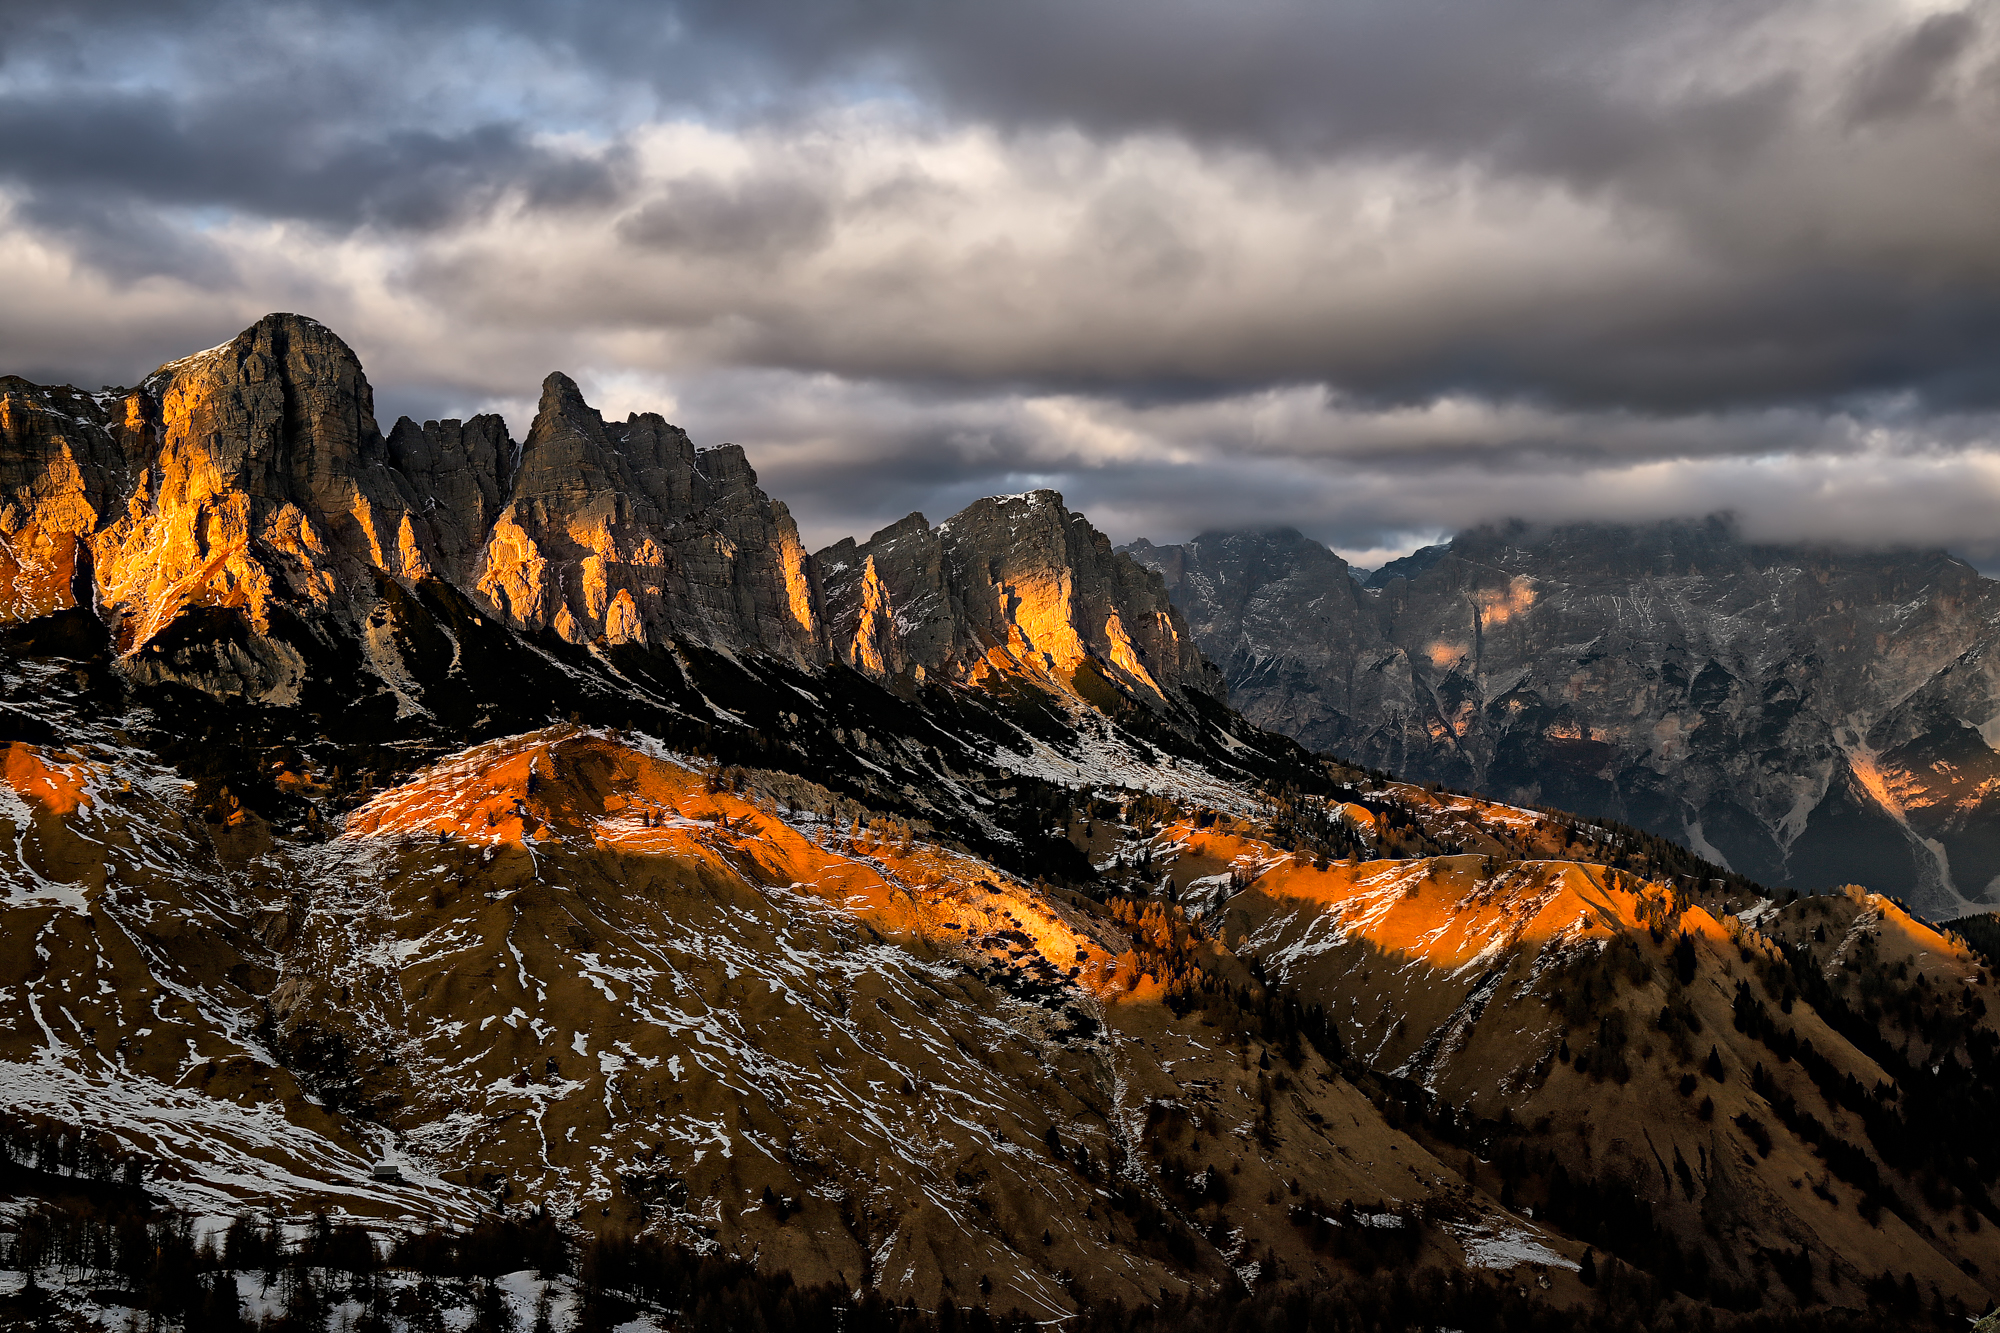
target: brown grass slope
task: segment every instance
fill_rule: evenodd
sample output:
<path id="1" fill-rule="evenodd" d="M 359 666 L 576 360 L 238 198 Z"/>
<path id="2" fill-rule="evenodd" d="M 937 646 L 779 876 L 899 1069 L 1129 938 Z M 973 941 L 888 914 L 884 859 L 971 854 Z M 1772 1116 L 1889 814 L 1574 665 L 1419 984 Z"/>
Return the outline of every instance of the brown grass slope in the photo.
<path id="1" fill-rule="evenodd" d="M 1461 1266 L 1482 1241 L 1511 1236 L 1557 1292 L 1574 1298 L 1578 1248 L 1504 1213 L 1382 1113 L 1318 1051 L 1279 1040 L 1234 998 L 1250 974 L 1183 922 L 1109 913 L 1082 897 L 1018 881 L 792 777 L 707 770 L 637 739 L 563 726 L 466 750 L 356 810 L 338 839 L 276 845 L 185 807 L 178 783 L 162 789 L 134 837 L 152 850 L 116 877 L 181 917 L 173 992 L 192 1006 L 185 1037 L 224 1068 L 230 1032 L 262 1084 L 209 1086 L 185 1060 L 150 1080 L 115 1060 L 94 1073 L 94 1094 L 177 1119 L 181 1141 L 126 1137 L 220 1201 L 422 1217 L 544 1205 L 578 1228 L 659 1233 L 754 1256 L 762 1266 L 933 1304 L 944 1296 L 1045 1312 L 1421 1258 Z M 46 766 L 10 772 L 11 810 L 48 846 L 103 833 L 91 806 L 37 787 Z M 81 1078 L 78 1049 L 28 1036 L 9 1085 L 45 1098 Z M 400 1160 L 412 1183 L 403 1189 L 354 1181 L 377 1151 Z M 104 977 L 108 1005 L 151 993 L 152 974 L 133 969 Z M 269 1133 L 235 1145 L 224 1098 L 235 1095 Z M 78 947 L 97 948 L 121 923 L 70 913 Z M 16 892 L 3 907 L 9 939 L 45 912 Z M 1209 1004 L 1168 1003 L 1171 983 L 1203 976 Z M 179 908 L 192 886 L 207 886 L 209 916 Z M 72 989 L 97 975 L 63 959 Z M 184 827 L 185 858 L 164 859 Z"/>
<path id="2" fill-rule="evenodd" d="M 1274 794 L 1252 819 L 1106 790 L 1073 812 L 1069 834 L 1127 888 L 1104 899 L 1021 881 L 796 777 L 700 765 L 642 738 L 563 725 L 464 750 L 367 802 L 329 842 L 272 842 L 252 818 L 134 760 L 9 747 L 0 815 L 12 856 L 4 923 L 9 1104 L 142 1152 L 170 1200 L 429 1218 L 543 1206 L 580 1230 L 657 1233 L 754 1257 L 761 1266 L 932 1305 L 944 1298 L 1045 1311 L 1420 1263 L 1504 1269 L 1560 1305 L 1587 1296 L 1575 1272 L 1588 1246 L 1719 1306 L 1867 1304 L 1887 1276 L 1976 1308 L 2000 1271 L 1990 1167 L 1963 1147 L 2000 1039 L 1986 1018 L 1988 976 L 1962 943 L 1861 892 L 1725 914 L 1722 883 L 1663 881 L 1558 854 L 1610 845 L 1562 818 L 1384 782 L 1344 803 Z M 405 1164 L 406 1187 L 361 1181 L 367 1161 L 384 1152 Z"/>
<path id="3" fill-rule="evenodd" d="M 1407 804 L 1389 817 L 1351 805 L 1343 815 L 1363 847 L 1474 846 L 1482 853 L 1346 860 L 1282 850 L 1253 824 L 1210 817 L 1166 823 L 1123 852 L 1163 873 L 1176 894 L 1211 907 L 1227 947 L 1302 999 L 1323 1005 L 1356 1062 L 1418 1085 L 1451 1113 L 1427 1140 L 1466 1175 L 1541 1219 L 1621 1253 L 1686 1291 L 1724 1304 L 1862 1302 L 1884 1273 L 1979 1307 L 2000 1287 L 2000 1230 L 1992 1226 L 1991 1170 L 1939 1145 L 1964 1142 L 1977 1088 L 1959 1097 L 1926 1070 L 1942 1062 L 1989 1069 L 1988 979 L 1968 950 L 1882 899 L 1860 893 L 1760 907 L 1763 932 L 1698 905 L 1721 886 L 1651 881 L 1598 863 L 1506 859 L 1505 852 L 1571 845 L 1562 822 L 1537 813 L 1392 784 Z"/>
<path id="4" fill-rule="evenodd" d="M 17 743 L 0 747 L 0 1106 L 18 1150 L 39 1132 L 147 1158 L 152 1186 L 176 1203 L 207 1210 L 310 1189 L 329 1202 L 367 1215 L 464 1214 L 453 1194 L 364 1184 L 378 1149 L 368 1133 L 311 1095 L 272 1047 L 261 998 L 277 975 L 285 904 L 250 891 L 217 857 L 214 842 L 230 840 L 225 824 L 211 830 L 174 775 L 140 764 L 122 765 Z"/>

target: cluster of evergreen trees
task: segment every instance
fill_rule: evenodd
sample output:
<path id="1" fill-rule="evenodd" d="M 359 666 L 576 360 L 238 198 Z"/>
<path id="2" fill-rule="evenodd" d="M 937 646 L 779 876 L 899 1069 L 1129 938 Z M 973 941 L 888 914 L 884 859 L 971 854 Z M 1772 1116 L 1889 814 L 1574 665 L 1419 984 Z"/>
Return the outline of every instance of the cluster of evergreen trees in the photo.
<path id="1" fill-rule="evenodd" d="M 572 1293 L 572 1327 L 593 1333 L 618 1327 L 643 1311 L 677 1333 L 1029 1333 L 1038 1323 L 1025 1315 L 944 1300 L 934 1311 L 832 1286 L 805 1287 L 734 1257 L 701 1254 L 656 1238 L 602 1237 L 575 1246 L 543 1215 L 492 1220 L 465 1232 L 434 1230 L 404 1237 L 383 1253 L 360 1227 L 316 1216 L 293 1240 L 271 1222 L 241 1218 L 220 1238 L 195 1240 L 188 1218 L 174 1213 L 108 1212 L 88 1206 L 33 1209 L 5 1248 L 7 1266 L 104 1282 L 98 1298 L 133 1311 L 133 1327 L 223 1333 L 255 1329 L 319 1333 L 332 1327 L 335 1308 L 351 1302 L 343 1317 L 355 1333 L 463 1328 L 470 1333 L 543 1333 L 558 1326 L 547 1297 L 523 1320 L 508 1304 L 496 1277 L 529 1269 Z M 1259 1333 L 1272 1329 L 1311 1329 L 1325 1333 L 1412 1333 L 1444 1326 L 1470 1333 L 1716 1333 L 1851 1333 L 1880 1328 L 1950 1328 L 1961 1321 L 1907 1280 L 1885 1275 L 1866 1285 L 1871 1310 L 1740 1314 L 1679 1296 L 1653 1276 L 1610 1257 L 1589 1264 L 1594 1302 L 1565 1310 L 1506 1277 L 1411 1266 L 1426 1218 L 1403 1209 L 1393 1225 L 1360 1225 L 1361 1217 L 1308 1198 L 1293 1210 L 1295 1223 L 1353 1272 L 1340 1278 L 1242 1287 L 1130 1308 L 1113 1303 L 1087 1306 L 1065 1327 L 1085 1333 Z M 0 1301 L 0 1326 L 54 1330 L 67 1324 L 44 1280 Z M 246 1286 L 268 1294 L 277 1311 L 260 1325 L 248 1320 L 238 1293 Z M 1811 1287 L 1810 1260 L 1781 1252 L 1772 1261 L 1786 1281 Z"/>
<path id="2" fill-rule="evenodd" d="M 145 1158 L 124 1148 L 110 1136 L 36 1116 L 0 1110 L 0 1183 L 31 1188 L 58 1186 L 73 1192 L 100 1194 L 139 1190 L 145 1169 Z"/>

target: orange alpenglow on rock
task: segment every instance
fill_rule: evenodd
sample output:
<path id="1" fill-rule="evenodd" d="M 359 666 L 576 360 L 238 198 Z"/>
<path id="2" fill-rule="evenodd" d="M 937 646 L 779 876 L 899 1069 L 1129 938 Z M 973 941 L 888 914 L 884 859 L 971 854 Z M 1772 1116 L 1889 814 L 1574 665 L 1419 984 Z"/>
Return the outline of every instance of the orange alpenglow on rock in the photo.
<path id="1" fill-rule="evenodd" d="M 1108 539 L 1064 506 L 1061 496 L 1048 490 L 981 500 L 934 529 L 915 513 L 860 543 L 849 539 L 817 553 L 832 641 L 844 661 L 874 676 L 891 677 L 920 668 L 931 677 L 975 682 L 992 675 L 1022 675 L 1062 692 L 1090 697 L 1093 677 L 1108 677 L 1136 693 L 1158 699 L 1186 689 L 1221 697 L 1220 674 L 1200 656 L 1160 577 L 1112 551 Z"/>
<path id="2" fill-rule="evenodd" d="M 575 642 L 633 643 L 664 635 L 813 662 L 826 657 L 812 568 L 785 507 L 766 498 L 738 448 L 697 452 L 683 433 L 652 415 L 607 425 L 562 375 L 551 376 L 530 439 L 516 450 L 499 418 L 398 425 L 386 439 L 375 425 L 371 390 L 352 351 L 328 329 L 302 316 L 271 315 L 222 346 L 164 366 L 122 399 L 0 380 L 0 475 L 9 485 L 0 514 L 0 616 L 16 621 L 90 603 L 115 625 L 126 664 L 141 680 L 173 679 L 278 704 L 296 700 L 306 665 L 272 620 L 277 606 L 305 619 L 360 626 L 381 601 L 378 579 L 452 582 L 486 612 L 522 630 L 552 630 Z M 218 661 L 194 668 L 150 648 L 174 622 L 205 609 L 240 615 L 249 632 Z"/>
<path id="3" fill-rule="evenodd" d="M 607 649 L 689 644 L 812 667 L 838 659 L 877 679 L 975 681 L 993 673 L 1028 676 L 1063 693 L 1092 693 L 1101 677 L 1155 699 L 1193 690 L 1221 697 L 1221 678 L 1200 656 L 1158 578 L 1123 556 L 1050 491 L 978 502 L 934 532 L 919 515 L 883 531 L 858 555 L 852 542 L 808 555 L 787 506 L 766 496 L 740 447 L 697 450 L 685 432 L 652 413 L 608 423 L 565 374 L 548 375 L 528 437 L 517 446 L 497 415 L 377 428 L 370 385 L 351 349 L 323 325 L 297 315 L 270 315 L 225 344 L 163 366 L 134 391 L 99 395 L 0 381 L 0 624 L 88 605 L 113 628 L 122 666 L 135 678 L 287 706 L 309 688 L 309 659 L 327 639 L 357 638 L 369 668 L 415 709 L 402 656 L 404 607 L 426 585 L 450 585 L 474 610 L 519 631 Z"/>
<path id="4" fill-rule="evenodd" d="M 1562 826 L 1543 813 L 1397 783 L 1370 782 L 1370 800 L 1392 803 L 1394 818 L 1374 820 L 1373 841 L 1423 834 L 1493 851 L 1387 859 L 1320 858 L 1277 848 L 1254 823 L 1210 814 L 1142 834 L 1138 846 L 1241 958 L 1302 1005 L 1317 1006 L 1353 1060 L 1434 1097 L 1459 1124 L 1477 1127 L 1467 1180 L 1507 1192 L 1564 1226 L 1552 1165 L 1644 1199 L 1653 1228 L 1718 1271 L 1729 1271 L 1733 1235 L 1813 1235 L 1826 1270 L 1863 1278 L 1891 1262 L 1974 1307 L 1988 1300 L 1979 1272 L 2000 1246 L 1987 1228 L 1966 1226 L 1951 1194 L 1932 1193 L 1942 1212 L 1926 1220 L 1914 1196 L 1875 1182 L 1907 1179 L 1900 1117 L 1914 1111 L 1904 1084 L 1941 1070 L 1948 1084 L 1972 1076 L 1966 1046 L 1994 1043 L 1987 969 L 1963 943 L 1923 924 L 1892 900 L 1860 890 L 1715 910 L 1729 884 L 1697 877 L 1658 881 L 1601 864 L 1518 856 L 1519 850 L 1570 845 Z M 1804 1002 L 1820 984 L 1838 991 L 1857 977 L 1883 997 L 1878 1018 L 1829 998 Z M 1895 1076 L 1870 1050 L 1907 1071 Z M 1615 841 L 1630 834 L 1582 828 Z"/>
<path id="5" fill-rule="evenodd" d="M 19 742 L 0 744 L 0 778 L 14 793 L 50 815 L 66 816 L 93 802 L 92 778 L 102 779 L 106 772 L 102 766 L 51 753 L 33 745 Z"/>
<path id="6" fill-rule="evenodd" d="M 915 839 L 905 825 L 838 827 L 808 817 L 795 825 L 769 803 L 731 792 L 675 756 L 640 751 L 597 733 L 560 727 L 475 748 L 419 774 L 353 812 L 343 838 L 352 841 L 398 840 L 514 847 L 530 853 L 556 843 L 679 864 L 692 873 L 724 875 L 762 892 L 807 894 L 828 902 L 891 936 L 1033 972 L 1108 1000 L 1132 999 L 1133 977 L 1118 975 L 1119 940 L 1082 914 L 1040 897 L 980 860 Z"/>
<path id="7" fill-rule="evenodd" d="M 1163 574 L 1200 645 L 1234 683 L 1230 703 L 1250 721 L 1352 762 L 1532 803 L 1622 816 L 1755 880 L 1823 893 L 1855 878 L 1941 919 L 1989 908 L 2000 860 L 2000 584 L 1945 550 L 1752 541 L 1725 515 L 1654 522 L 1503 523 L 1471 529 L 1362 577 L 1331 550 L 1293 530 L 1210 532 L 1174 545 L 1134 541 L 1121 549 Z"/>

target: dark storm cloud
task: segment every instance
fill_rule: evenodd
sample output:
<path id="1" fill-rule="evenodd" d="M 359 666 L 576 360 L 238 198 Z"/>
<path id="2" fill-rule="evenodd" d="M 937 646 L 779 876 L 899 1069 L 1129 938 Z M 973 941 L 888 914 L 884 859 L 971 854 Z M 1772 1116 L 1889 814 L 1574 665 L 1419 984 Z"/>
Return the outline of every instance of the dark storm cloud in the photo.
<path id="1" fill-rule="evenodd" d="M 2000 403 L 2000 272 L 1990 219 L 2000 213 L 2000 70 L 1973 9 L 1879 22 L 1846 49 L 1814 48 L 1825 32 L 1787 19 L 1817 14 L 1824 29 L 1841 18 L 1836 8 L 1774 0 L 1646 5 L 1580 0 L 1359 3 L 1026 0 L 1009 6 L 863 2 L 810 7 L 735 1 L 682 6 L 694 29 L 759 51 L 799 83 L 898 78 L 934 104 L 1017 127 L 1071 124 L 1097 136 L 1162 131 L 1199 143 L 1242 146 L 1300 163 L 1409 157 L 1562 186 L 1650 219 L 1685 242 L 1699 271 L 1552 300 L 1529 322 L 1512 310 L 1491 326 L 1467 309 L 1454 329 L 1412 346 L 1342 349 L 1310 324 L 1242 368 L 1219 358 L 1193 371 L 1222 385 L 1324 374 L 1348 389 L 1406 401 L 1455 390 L 1679 411 L 1729 404 L 1814 401 L 1908 389 L 1950 405 Z M 1857 146 L 1851 136 L 1923 113 L 1935 119 L 1920 141 Z M 1888 226 L 1845 228 L 1832 212 L 1867 213 L 1896 191 L 1905 216 Z M 1091 365 L 1064 348 L 1063 365 L 1096 382 L 1143 378 L 1142 370 Z M 1951 156 L 1956 163 L 1934 174 L 1896 169 L 1883 158 Z M 1024 358 L 1004 371 L 1059 383 L 1062 368 Z M 894 372 L 861 354 L 851 371 Z M 1105 228 L 1105 251 L 1125 250 Z"/>
<path id="2" fill-rule="evenodd" d="M 348 226 L 369 222 L 395 227 L 437 228 L 453 221 L 503 187 L 523 187 L 540 200 L 608 199 L 613 192 L 609 165 L 551 152 L 528 143 L 518 125 L 489 123 L 449 135 L 408 127 L 361 135 L 327 123 L 319 106 L 292 103 L 281 88 L 268 87 L 189 102 L 160 93 L 0 96 L 0 177 L 26 185 L 36 199 L 132 199 L 187 208 L 220 208 Z"/>
<path id="3" fill-rule="evenodd" d="M 1931 15 L 1868 64 L 1853 88 L 1850 105 L 1853 118 L 1858 122 L 1905 116 L 1935 104 L 1940 98 L 1940 82 L 1970 46 L 1979 25 L 1970 11 Z"/>
<path id="4" fill-rule="evenodd" d="M 74 234 L 112 272 L 175 271 L 193 252 L 118 217 L 135 206 L 222 210 L 327 226 L 447 230 L 504 196 L 604 212 L 603 225 L 636 246 L 722 260 L 777 261 L 824 244 L 840 203 L 811 170 L 748 181 L 688 178 L 631 203 L 619 148 L 550 147 L 533 130 L 563 117 L 620 143 L 634 108 L 797 119 L 842 98 L 894 90 L 946 122 L 991 123 L 1017 133 L 1068 125 L 1098 141 L 1153 132 L 1211 151 L 1268 154 L 1281 171 L 1407 160 L 1523 186 L 1576 192 L 1620 227 L 1653 226 L 1684 248 L 1687 264 L 1556 293 L 1532 319 L 1427 292 L 1441 317 L 1414 338 L 1353 339 L 1330 296 L 1274 307 L 1264 329 L 1238 333 L 1235 353 L 1168 355 L 1098 338 L 1090 355 L 1057 339 L 1000 355 L 956 349 L 949 337 L 826 338 L 809 320 L 752 321 L 736 354 L 757 361 L 879 376 L 957 375 L 1145 390 L 1175 380 L 1219 389 L 1324 376 L 1346 389 L 1406 401 L 1453 390 L 1672 411 L 1907 389 L 1959 404 L 2000 398 L 2000 287 L 1987 220 L 2000 208 L 1999 104 L 1981 21 L 1969 10 L 1878 21 L 1839 50 L 1818 49 L 1833 8 L 1800 0 L 1705 0 L 1673 5 L 1577 0 L 1380 0 L 1332 5 L 1301 0 L 1112 0 L 956 6 L 906 0 L 635 4 L 365 4 L 270 11 L 235 5 L 11 7 L 8 68 L 26 73 L 0 92 L 0 174 L 22 190 L 24 220 Z M 1172 182 L 1097 194 L 1076 238 L 1123 288 L 1168 288 L 1200 278 L 1213 256 L 1177 233 Z M 1846 138 L 1922 114 L 1940 120 L 1923 143 L 1877 145 L 1877 158 L 1938 158 L 1931 169 L 1830 161 L 1856 148 Z M 1840 221 L 1871 188 L 1922 194 L 1925 215 L 1871 228 Z M 154 78 L 130 79 L 130 49 L 141 34 L 177 54 Z M 667 293 L 656 316 L 672 323 L 688 303 Z M 613 319 L 646 322 L 644 305 L 628 300 Z"/>
<path id="5" fill-rule="evenodd" d="M 1053 483 L 1122 537 L 1284 521 L 1353 551 L 1392 547 L 1492 517 L 1650 516 L 1738 507 L 1751 530 L 1985 539 L 2000 451 L 2000 25 L 1982 9 L 1869 0 L 1028 0 L 1002 5 L 906 0 L 290 4 L 0 0 L 0 261 L 10 276 L 0 367 L 54 378 L 127 379 L 280 307 L 324 317 L 363 351 L 384 403 L 432 415 L 527 406 L 542 372 L 562 365 L 623 409 L 676 404 L 706 444 L 735 437 L 818 538 L 864 532 L 919 507 L 936 519 L 979 494 Z"/>
<path id="6" fill-rule="evenodd" d="M 824 242 L 831 228 L 831 210 L 826 199 L 804 182 L 775 178 L 729 183 L 707 176 L 682 179 L 624 219 L 617 229 L 621 238 L 635 246 L 702 255 L 772 254 L 798 251 Z"/>
<path id="7" fill-rule="evenodd" d="M 121 190 L 86 187 L 45 191 L 19 200 L 18 216 L 40 232 L 64 238 L 79 261 L 116 281 L 128 282 L 156 274 L 171 273 L 200 286 L 215 288 L 230 286 L 236 275 L 228 253 L 198 233 L 161 217 L 156 207 Z"/>
<path id="8" fill-rule="evenodd" d="M 395 9 L 267 9 L 206 5 L 7 6 L 0 14 L 10 38 L 0 48 L 0 182 L 16 188 L 21 219 L 77 240 L 84 257 L 118 276 L 189 272 L 202 247 L 167 236 L 175 211 L 201 222 L 230 216 L 304 221 L 338 231 L 364 226 L 433 231 L 451 226 L 508 193 L 540 208 L 603 205 L 617 196 L 618 152 L 551 149 L 516 117 L 490 110 L 441 110 L 434 90 L 439 70 L 424 68 L 431 20 L 399 28 Z M 148 48 L 159 51 L 158 63 L 134 62 Z"/>
<path id="9" fill-rule="evenodd" d="M 1573 0 L 1520 0 L 1502 5 L 1439 0 L 1334 4 L 1273 0 L 1217 5 L 1188 0 L 1026 1 L 1008 5 L 938 5 L 916 0 L 861 0 L 802 8 L 773 0 L 684 4 L 680 11 L 696 30 L 763 54 L 795 81 L 841 82 L 894 77 L 934 101 L 1017 124 L 1069 123 L 1108 133 L 1160 130 L 1305 152 L 1367 148 L 1463 155 L 1526 152 L 1544 160 L 1602 161 L 1608 125 L 1635 134 L 1638 123 L 1598 85 L 1595 74 L 1625 48 L 1661 28 L 1661 8 Z M 1738 21 L 1773 5 L 1735 6 Z"/>

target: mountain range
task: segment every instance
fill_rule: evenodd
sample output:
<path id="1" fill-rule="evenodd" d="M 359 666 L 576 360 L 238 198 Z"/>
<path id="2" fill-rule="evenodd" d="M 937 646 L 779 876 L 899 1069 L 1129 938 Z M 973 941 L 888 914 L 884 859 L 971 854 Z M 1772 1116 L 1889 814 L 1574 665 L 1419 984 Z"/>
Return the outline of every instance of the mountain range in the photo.
<path id="1" fill-rule="evenodd" d="M 1801 832 L 1773 845 L 1781 870 L 1828 841 L 1812 822 L 1867 745 L 1879 776 L 1972 696 L 1982 582 L 1950 561 L 1790 568 L 1684 554 L 1742 549 L 1722 528 L 1694 528 L 1645 568 L 1738 598 L 1671 652 L 1630 632 L 1619 593 L 1526 569 L 1521 534 L 1467 538 L 1370 592 L 1302 538 L 1231 538 L 1122 553 L 1052 491 L 986 499 L 933 527 L 922 515 L 812 553 L 736 447 L 701 449 L 657 415 L 607 421 L 558 373 L 520 443 L 498 417 L 379 426 L 354 352 L 314 320 L 277 314 L 124 390 L 0 384 L 0 1206 L 0 1320 L 205 1327 L 364 1327 L 503 1326 L 501 1292 L 572 1327 L 746 1327 L 713 1293 L 751 1283 L 765 1326 L 953 1328 L 1070 1318 L 1107 1329 L 1280 1325 L 1316 1308 L 1392 1327 L 1942 1327 L 2000 1294 L 2000 1041 L 1986 956 L 1881 892 L 1778 893 L 1714 813 L 1682 826 L 1620 797 L 1609 716 L 1636 663 L 1664 673 L 1628 713 L 1688 696 L 1681 753 L 1750 821 L 1789 746 Z M 1821 692 L 1802 664 L 1893 707 L 1820 746 Z M 1509 802 L 1409 778 L 1506 786 L 1538 754 L 1545 784 Z M 1754 643 L 1776 588 L 1818 628 Z M 1591 616 L 1612 621 L 1558 686 L 1547 647 L 1584 643 Z M 1913 848 L 1910 798 L 1883 835 Z"/>
<path id="2" fill-rule="evenodd" d="M 1937 920 L 1991 908 L 2000 878 L 2000 657 L 2000 585 L 1943 551 L 1870 552 L 1746 542 L 1726 519 L 1656 523 L 1480 528 L 1358 578 L 1337 555 L 1294 531 L 1208 534 L 1178 546 L 1136 542 L 1121 549 L 1162 574 L 1204 653 L 1226 673 L 1230 700 L 1247 718 L 1317 749 L 1421 779 L 1625 821 L 1684 843 L 1709 859 L 1765 883 L 1820 892 L 1853 882 L 1902 897 Z"/>

